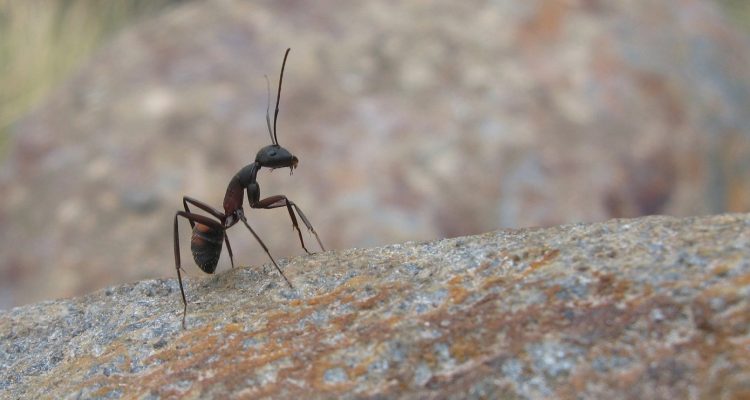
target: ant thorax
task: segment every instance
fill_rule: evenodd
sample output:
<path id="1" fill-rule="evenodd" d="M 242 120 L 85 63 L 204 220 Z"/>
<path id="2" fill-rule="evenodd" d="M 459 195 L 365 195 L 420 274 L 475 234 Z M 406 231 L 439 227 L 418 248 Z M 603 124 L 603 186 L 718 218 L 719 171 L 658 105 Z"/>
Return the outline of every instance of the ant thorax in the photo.
<path id="1" fill-rule="evenodd" d="M 228 185 L 223 204 L 224 212 L 228 219 L 236 210 L 241 209 L 243 203 L 243 198 L 245 189 L 250 187 L 256 181 L 257 172 L 260 168 L 257 163 L 253 163 L 244 167 L 233 177 Z"/>

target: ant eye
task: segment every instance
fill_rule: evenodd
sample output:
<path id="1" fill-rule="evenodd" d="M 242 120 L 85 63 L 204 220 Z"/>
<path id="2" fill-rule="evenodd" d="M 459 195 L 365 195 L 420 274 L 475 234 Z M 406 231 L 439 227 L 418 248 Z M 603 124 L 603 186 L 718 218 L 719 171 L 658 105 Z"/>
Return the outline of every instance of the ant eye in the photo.
<path id="1" fill-rule="evenodd" d="M 278 153 L 274 150 L 273 150 L 269 152 L 269 156 L 274 156 Z"/>

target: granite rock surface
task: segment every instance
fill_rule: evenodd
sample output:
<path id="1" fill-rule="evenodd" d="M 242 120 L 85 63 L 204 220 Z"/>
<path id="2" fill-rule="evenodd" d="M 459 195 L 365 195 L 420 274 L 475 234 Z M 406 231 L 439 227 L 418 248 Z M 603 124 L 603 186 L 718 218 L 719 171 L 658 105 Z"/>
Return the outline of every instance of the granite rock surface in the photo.
<path id="1" fill-rule="evenodd" d="M 189 303 L 186 330 L 181 327 L 182 308 L 176 279 L 144 281 L 110 288 L 77 298 L 51 301 L 0 311 L 0 398 L 335 398 L 474 398 L 741 399 L 750 396 L 750 214 L 729 214 L 694 218 L 651 217 L 536 229 L 507 230 L 429 242 L 411 242 L 375 248 L 333 251 L 284 260 L 281 267 L 295 286 L 290 290 L 270 265 L 237 268 L 186 280 Z"/>
<path id="2" fill-rule="evenodd" d="M 220 208 L 228 181 L 269 142 L 264 119 L 267 104 L 265 74 L 275 83 L 285 48 L 291 47 L 279 118 L 279 141 L 301 159 L 296 173 L 260 171 L 261 195 L 285 194 L 300 205 L 331 250 L 469 235 L 494 230 L 657 214 L 685 216 L 750 210 L 750 47 L 746 33 L 735 31 L 713 3 L 702 0 L 586 0 L 379 2 L 323 1 L 234 1 L 184 2 L 118 35 L 34 111 L 14 125 L 9 157 L 0 167 L 0 308 L 87 293 L 115 284 L 171 275 L 171 221 L 185 194 Z M 251 222 L 278 258 L 302 254 L 284 211 L 246 211 Z M 230 230 L 238 262 L 246 264 L 266 263 L 265 256 L 247 234 Z"/>

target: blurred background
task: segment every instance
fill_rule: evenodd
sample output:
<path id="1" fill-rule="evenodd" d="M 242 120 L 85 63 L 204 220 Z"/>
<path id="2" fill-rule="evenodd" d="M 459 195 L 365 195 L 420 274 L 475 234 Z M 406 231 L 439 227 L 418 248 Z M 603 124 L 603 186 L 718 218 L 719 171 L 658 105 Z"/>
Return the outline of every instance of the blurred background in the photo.
<path id="1" fill-rule="evenodd" d="M 749 211 L 750 199 L 750 1 L 661 0 L 575 0 L 398 2 L 303 1 L 49 0 L 0 0 L 0 308 L 89 292 L 113 284 L 155 277 L 174 277 L 172 222 L 185 194 L 220 208 L 229 179 L 269 142 L 265 124 L 267 74 L 275 87 L 285 48 L 292 47 L 286 70 L 278 126 L 279 142 L 301 159 L 293 176 L 285 170 L 260 172 L 261 195 L 286 194 L 303 209 L 330 250 L 481 233 L 498 229 L 587 222 L 652 214 L 689 215 Z M 285 210 L 249 210 L 247 216 L 277 259 L 303 254 Z M 237 265 L 261 265 L 268 259 L 242 226 L 229 230 Z M 191 277 L 204 277 L 189 257 L 189 225 L 180 222 L 183 264 Z M 317 249 L 313 237 L 304 234 L 311 249 Z M 230 268 L 225 253 L 218 269 Z"/>

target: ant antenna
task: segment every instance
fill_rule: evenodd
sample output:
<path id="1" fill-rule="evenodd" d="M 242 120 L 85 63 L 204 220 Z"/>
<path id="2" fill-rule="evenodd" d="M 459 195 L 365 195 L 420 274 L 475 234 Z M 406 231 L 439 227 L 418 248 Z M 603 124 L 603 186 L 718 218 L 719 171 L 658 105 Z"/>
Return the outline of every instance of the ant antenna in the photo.
<path id="1" fill-rule="evenodd" d="M 279 111 L 279 103 L 282 83 L 284 70 L 287 57 L 291 49 L 288 48 L 285 53 L 282 65 L 281 70 L 278 89 L 276 106 L 274 115 L 273 134 L 274 144 L 278 145 L 277 133 L 276 126 L 277 118 Z"/>
<path id="2" fill-rule="evenodd" d="M 270 113 L 270 83 L 267 75 L 264 75 L 265 78 L 267 82 L 267 107 L 266 120 L 269 133 L 270 137 L 272 141 L 272 144 L 277 144 L 274 140 L 274 138 L 271 127 L 270 118 L 269 111 Z"/>

